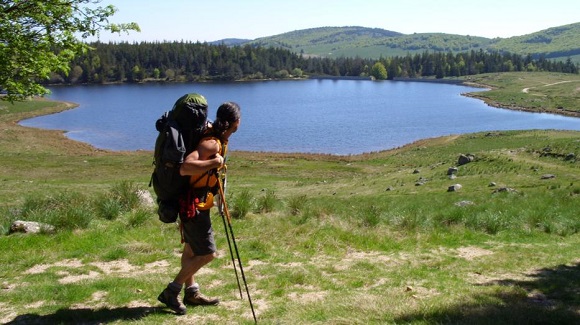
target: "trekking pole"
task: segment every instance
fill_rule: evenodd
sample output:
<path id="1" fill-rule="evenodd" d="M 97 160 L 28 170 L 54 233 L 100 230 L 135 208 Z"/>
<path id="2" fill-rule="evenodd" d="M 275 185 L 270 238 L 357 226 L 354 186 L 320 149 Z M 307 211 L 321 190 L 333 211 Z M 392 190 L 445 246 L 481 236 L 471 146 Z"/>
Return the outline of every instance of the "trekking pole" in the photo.
<path id="1" fill-rule="evenodd" d="M 225 233 L 230 253 L 231 259 L 235 274 L 238 287 L 240 296 L 240 299 L 243 299 L 242 287 L 241 286 L 236 266 L 229 234 L 228 228 L 226 222 L 226 218 L 223 209 L 223 204 L 224 200 L 220 191 L 220 195 L 218 209 L 223 221 Z M 217 175 L 217 176 L 219 180 L 220 175 L 216 171 Z M 224 190 L 224 194 L 225 196 L 225 192 Z"/>
<path id="2" fill-rule="evenodd" d="M 257 320 L 255 312 L 249 291 L 242 264 L 238 248 L 236 243 L 234 234 L 233 229 L 231 223 L 231 217 L 228 210 L 227 205 L 225 198 L 224 188 L 223 187 L 222 180 L 218 176 L 219 191 L 221 204 L 223 213 L 222 216 L 225 215 L 228 221 L 229 231 L 237 257 L 241 275 L 244 283 L 246 292 L 251 309 L 254 321 L 257 325 Z"/>

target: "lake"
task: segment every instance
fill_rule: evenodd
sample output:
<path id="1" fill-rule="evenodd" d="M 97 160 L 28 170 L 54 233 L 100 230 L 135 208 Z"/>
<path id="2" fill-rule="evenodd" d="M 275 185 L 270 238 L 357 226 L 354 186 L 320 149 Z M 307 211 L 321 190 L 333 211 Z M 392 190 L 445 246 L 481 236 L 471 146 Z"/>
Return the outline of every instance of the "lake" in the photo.
<path id="1" fill-rule="evenodd" d="M 212 120 L 218 106 L 224 101 L 235 101 L 242 107 L 242 120 L 240 130 L 231 137 L 230 150 L 315 153 L 346 155 L 391 149 L 421 139 L 447 135 L 486 131 L 533 129 L 551 129 L 580 130 L 580 119 L 550 114 L 524 112 L 493 108 L 479 100 L 462 96 L 464 92 L 483 91 L 482 89 L 450 84 L 398 81 L 340 80 L 314 79 L 298 81 L 272 81 L 229 83 L 158 83 L 51 87 L 51 99 L 79 103 L 79 107 L 72 110 L 22 121 L 22 125 L 31 127 L 66 130 L 68 138 L 89 143 L 98 148 L 116 150 L 153 150 L 156 134 L 154 123 L 164 111 L 169 110 L 180 96 L 194 91 L 207 97 L 210 107 L 209 114 Z"/>

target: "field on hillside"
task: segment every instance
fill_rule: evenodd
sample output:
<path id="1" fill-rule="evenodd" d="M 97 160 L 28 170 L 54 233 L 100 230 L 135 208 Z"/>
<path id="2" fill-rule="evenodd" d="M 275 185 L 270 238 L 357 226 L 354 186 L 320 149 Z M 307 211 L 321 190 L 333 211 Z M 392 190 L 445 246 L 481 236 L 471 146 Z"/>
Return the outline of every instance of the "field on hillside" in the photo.
<path id="1" fill-rule="evenodd" d="M 578 324 L 580 313 L 580 132 L 547 130 L 486 132 L 427 139 L 393 150 L 357 156 L 340 156 L 231 152 L 229 159 L 227 200 L 234 215 L 233 225 L 258 323 L 269 324 Z M 205 295 L 221 297 L 220 306 L 188 308 L 188 315 L 176 316 L 155 299 L 178 271 L 181 246 L 177 225 L 160 223 L 153 207 L 142 204 L 135 197 L 135 190 L 153 191 L 148 187 L 152 158 L 152 152 L 109 152 L 66 139 L 61 132 L 24 128 L 15 123 L 22 118 L 67 109 L 70 105 L 45 101 L 31 101 L 14 105 L 0 102 L 0 251 L 0 322 L 8 324 L 112 324 L 254 323 L 246 295 L 241 300 L 220 215 L 212 215 L 220 257 L 200 271 L 198 278 Z M 54 233 L 47 231 L 35 235 L 7 234 L 12 221 L 24 219 L 49 223 L 57 227 Z M 520 87 L 535 87 L 527 82 L 512 87 Z M 489 77 L 489 85 L 503 80 Z"/>

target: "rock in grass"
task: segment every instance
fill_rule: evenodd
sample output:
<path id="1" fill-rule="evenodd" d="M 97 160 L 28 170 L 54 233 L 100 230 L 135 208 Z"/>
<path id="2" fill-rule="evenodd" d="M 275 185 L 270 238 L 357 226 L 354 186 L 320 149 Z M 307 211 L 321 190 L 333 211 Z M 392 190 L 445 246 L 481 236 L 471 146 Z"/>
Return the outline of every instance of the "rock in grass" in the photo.
<path id="1" fill-rule="evenodd" d="M 552 179 L 556 178 L 556 176 L 552 174 L 544 174 L 546 175 L 542 175 L 541 178 L 541 179 L 545 180 L 546 179 Z"/>
<path id="2" fill-rule="evenodd" d="M 464 165 L 471 162 L 475 160 L 475 156 L 471 154 L 465 154 L 467 155 L 461 154 L 458 159 L 458 164 L 459 166 Z"/>
<path id="3" fill-rule="evenodd" d="M 462 185 L 460 184 L 455 184 L 453 185 L 448 187 L 447 193 L 448 192 L 454 192 L 459 191 L 462 187 Z"/>
<path id="4" fill-rule="evenodd" d="M 427 178 L 421 177 L 415 182 L 415 186 L 421 186 L 425 184 L 428 180 Z"/>
<path id="5" fill-rule="evenodd" d="M 513 193 L 518 192 L 515 189 L 507 187 L 501 187 L 497 189 L 492 192 L 493 193 L 497 193 L 504 192 Z"/>
<path id="6" fill-rule="evenodd" d="M 155 201 L 152 196 L 150 192 L 145 190 L 139 190 L 137 191 L 137 195 L 139 198 L 140 204 L 145 207 L 154 207 L 155 205 Z"/>
<path id="7" fill-rule="evenodd" d="M 41 232 L 54 233 L 55 229 L 54 226 L 42 223 L 37 222 L 25 221 L 18 220 L 13 222 L 10 228 L 10 233 L 16 233 L 16 232 L 36 234 Z"/>
<path id="8" fill-rule="evenodd" d="M 456 202 L 455 205 L 461 207 L 468 206 L 476 204 L 475 203 L 471 201 L 466 201 L 466 200 L 464 201 Z"/>

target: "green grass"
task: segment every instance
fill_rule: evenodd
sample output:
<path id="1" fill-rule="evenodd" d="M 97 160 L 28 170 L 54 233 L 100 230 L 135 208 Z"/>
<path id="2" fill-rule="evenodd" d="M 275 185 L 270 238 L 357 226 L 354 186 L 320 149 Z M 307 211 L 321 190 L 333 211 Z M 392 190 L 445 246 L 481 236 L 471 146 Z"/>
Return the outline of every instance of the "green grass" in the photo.
<path id="1" fill-rule="evenodd" d="M 580 132 L 535 130 L 488 132 L 423 140 L 395 150 L 348 157 L 313 155 L 232 152 L 229 159 L 228 202 L 234 218 L 232 224 L 259 324 L 400 324 L 574 324 L 580 319 L 580 262 L 578 252 L 580 241 Z M 65 139 L 60 132 L 23 128 L 13 123 L 25 112 L 47 112 L 41 106 L 26 109 L 28 102 L 0 111 L 1 184 L 0 191 L 0 251 L 0 320 L 4 323 L 137 323 L 141 324 L 208 323 L 253 323 L 248 302 L 240 299 L 221 218 L 216 212 L 212 215 L 220 257 L 201 271 L 198 278 L 205 294 L 222 298 L 220 307 L 190 308 L 186 316 L 171 315 L 155 298 L 178 271 L 181 246 L 177 226 L 158 221 L 154 209 L 139 205 L 133 192 L 147 188 L 151 171 L 152 152 L 107 152 Z M 55 234 L 6 234 L 11 221 L 24 218 L 42 220 L 57 225 Z M 457 178 L 450 179 L 446 171 L 456 165 L 459 154 L 474 154 L 474 162 L 457 167 Z M 458 192 L 446 192 L 453 183 L 463 185 Z M 556 178 L 541 179 L 548 173 Z M 513 191 L 496 191 L 502 187 Z"/>
<path id="2" fill-rule="evenodd" d="M 492 90 L 482 92 L 472 93 L 473 96 L 483 99 L 490 105 L 495 106 L 537 112 L 542 112 L 562 114 L 578 117 L 580 116 L 580 76 L 575 74 L 518 72 L 516 73 L 507 73 L 487 74 L 465 77 L 465 80 L 485 85 L 492 86 Z"/>

